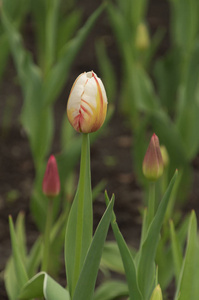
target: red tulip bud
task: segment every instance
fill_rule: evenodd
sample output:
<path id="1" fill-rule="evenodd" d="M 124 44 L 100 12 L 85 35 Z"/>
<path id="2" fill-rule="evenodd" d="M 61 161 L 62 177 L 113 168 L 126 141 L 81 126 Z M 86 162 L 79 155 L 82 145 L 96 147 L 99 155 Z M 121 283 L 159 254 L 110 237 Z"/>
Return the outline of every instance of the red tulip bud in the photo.
<path id="1" fill-rule="evenodd" d="M 154 133 L 152 137 L 145 155 L 143 163 L 143 172 L 146 178 L 152 181 L 155 181 L 162 175 L 163 171 L 163 161 L 160 149 L 159 140 L 155 133 Z"/>
<path id="2" fill-rule="evenodd" d="M 49 197 L 54 197 L 58 195 L 60 191 L 60 180 L 57 165 L 54 155 L 51 155 L 48 161 L 46 169 L 43 180 L 42 189 L 44 194 Z"/>

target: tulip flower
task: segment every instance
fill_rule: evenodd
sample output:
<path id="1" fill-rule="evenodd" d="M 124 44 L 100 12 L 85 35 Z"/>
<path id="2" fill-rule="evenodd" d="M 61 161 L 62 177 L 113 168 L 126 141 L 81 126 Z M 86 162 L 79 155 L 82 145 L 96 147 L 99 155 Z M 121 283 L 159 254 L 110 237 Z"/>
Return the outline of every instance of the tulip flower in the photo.
<path id="1" fill-rule="evenodd" d="M 54 155 L 51 155 L 48 161 L 46 169 L 43 180 L 42 189 L 44 194 L 49 197 L 53 197 L 58 195 L 60 191 L 60 180 L 57 165 Z"/>
<path id="2" fill-rule="evenodd" d="M 143 172 L 146 178 L 152 181 L 156 181 L 162 174 L 164 165 L 163 166 L 163 161 L 160 149 L 159 140 L 155 133 L 154 133 L 152 137 L 145 155 L 143 163 Z"/>
<path id="3" fill-rule="evenodd" d="M 104 86 L 100 78 L 92 71 L 88 72 L 85 72 L 79 75 L 72 87 L 69 97 L 67 105 L 67 113 L 69 121 L 76 131 L 84 133 L 88 133 L 97 131 L 103 124 L 106 116 L 107 108 L 107 98 Z"/>

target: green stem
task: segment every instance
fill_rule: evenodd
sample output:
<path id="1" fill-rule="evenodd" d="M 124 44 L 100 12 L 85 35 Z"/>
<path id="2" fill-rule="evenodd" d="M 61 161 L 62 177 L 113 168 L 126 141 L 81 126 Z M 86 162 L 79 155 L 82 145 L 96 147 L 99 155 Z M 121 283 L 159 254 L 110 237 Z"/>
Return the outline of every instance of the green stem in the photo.
<path id="1" fill-rule="evenodd" d="M 86 173 L 87 167 L 91 168 L 90 167 L 90 165 L 89 161 L 87 162 L 87 155 L 88 151 L 90 151 L 89 139 L 89 135 L 87 134 L 82 134 L 82 139 L 81 158 L 80 169 L 79 190 L 78 198 L 77 217 L 77 226 L 76 243 L 75 256 L 74 277 L 72 290 L 72 294 L 73 294 L 76 284 L 78 280 L 81 268 L 82 244 L 83 230 L 84 203 L 85 187 Z M 89 166 L 86 164 L 89 163 Z"/>
<path id="2" fill-rule="evenodd" d="M 150 224 L 154 217 L 155 211 L 155 183 L 150 183 L 149 188 L 149 192 L 148 205 L 148 209 L 147 224 L 147 228 L 148 228 Z"/>
<path id="3" fill-rule="evenodd" d="M 45 230 L 44 234 L 43 249 L 42 265 L 41 268 L 42 271 L 47 271 L 48 269 L 49 258 L 50 250 L 50 236 L 52 224 L 53 216 L 53 198 L 49 198 L 48 208 L 47 215 Z"/>
<path id="4" fill-rule="evenodd" d="M 45 71 L 45 75 L 47 75 L 51 68 L 53 64 L 55 56 L 56 42 L 58 41 L 56 40 L 57 34 L 57 28 L 58 16 L 59 10 L 60 0 L 48 0 L 46 3 L 46 13 L 45 32 Z"/>

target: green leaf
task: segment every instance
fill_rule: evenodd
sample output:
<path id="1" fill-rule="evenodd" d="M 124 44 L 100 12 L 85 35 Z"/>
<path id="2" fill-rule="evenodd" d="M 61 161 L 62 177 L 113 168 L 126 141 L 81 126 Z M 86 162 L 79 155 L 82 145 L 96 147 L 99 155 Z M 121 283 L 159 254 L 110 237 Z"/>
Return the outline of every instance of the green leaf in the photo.
<path id="1" fill-rule="evenodd" d="M 106 242 L 104 246 L 102 257 L 100 265 L 103 268 L 107 268 L 113 271 L 124 274 L 124 269 L 123 264 L 121 258 L 120 252 L 118 246 L 116 242 Z"/>
<path id="2" fill-rule="evenodd" d="M 182 266 L 183 258 L 182 251 L 179 243 L 177 237 L 174 226 L 172 219 L 170 222 L 170 233 L 172 245 L 172 249 L 173 259 L 175 275 L 176 282 L 178 282 L 180 274 L 181 266 Z"/>
<path id="3" fill-rule="evenodd" d="M 46 300 L 70 300 L 69 292 L 65 289 L 47 274 L 44 272 L 40 272 L 28 281 L 26 285 L 23 288 L 20 294 L 18 300 L 23 300 L 35 298 L 45 297 Z"/>
<path id="4" fill-rule="evenodd" d="M 28 281 L 28 277 L 27 273 L 22 256 L 21 249 L 21 248 L 18 243 L 17 236 L 14 227 L 14 226 L 11 215 L 10 217 L 9 215 L 9 224 L 11 240 L 12 249 L 14 266 L 15 270 L 15 274 L 17 275 L 17 280 L 19 287 L 21 287 Z"/>
<path id="5" fill-rule="evenodd" d="M 16 234 L 19 250 L 19 251 L 21 254 L 22 260 L 23 258 L 24 266 L 26 263 L 26 254 L 27 256 L 26 241 L 25 224 L 25 216 L 23 212 L 20 212 L 18 215 L 16 222 Z"/>
<path id="6" fill-rule="evenodd" d="M 178 102 L 177 119 L 176 121 L 177 127 L 182 137 L 185 147 L 188 159 L 191 160 L 197 155 L 199 147 L 199 141 L 197 127 L 198 129 L 199 123 L 198 117 L 199 111 L 199 88 L 198 84 L 199 70 L 199 59 L 198 55 L 199 51 L 199 43 L 197 42 L 195 46 L 189 63 L 187 75 L 184 81 L 183 88 L 181 91 L 180 96 Z"/>
<path id="7" fill-rule="evenodd" d="M 43 293 L 46 300 L 70 300 L 69 292 L 60 285 L 49 276 L 46 274 L 44 279 L 43 288 Z"/>
<path id="8" fill-rule="evenodd" d="M 180 59 L 179 54 L 177 50 L 173 50 L 168 53 L 162 58 L 158 59 L 155 65 L 154 69 L 154 73 L 158 87 L 158 91 L 160 100 L 162 107 L 165 107 L 168 111 L 173 113 L 176 107 L 176 97 L 179 86 L 180 76 L 180 67 L 179 69 Z"/>
<path id="9" fill-rule="evenodd" d="M 19 78 L 24 97 L 24 101 L 23 105 L 22 110 L 21 120 L 30 140 L 30 144 L 33 156 L 35 161 L 36 167 L 39 165 L 44 158 L 48 150 L 52 140 L 53 130 L 54 130 L 53 123 L 53 116 L 52 107 L 48 107 L 44 106 L 43 95 L 43 80 L 41 70 L 34 64 L 33 59 L 29 52 L 23 47 L 22 37 L 14 26 L 10 21 L 4 10 L 2 10 L 2 18 L 3 24 L 8 36 L 11 49 L 13 55 Z"/>
<path id="10" fill-rule="evenodd" d="M 67 14 L 67 18 L 65 15 L 64 17 L 60 22 L 59 27 L 57 41 L 57 51 L 59 52 L 62 47 L 73 37 L 77 30 L 80 24 L 82 13 L 80 9 L 76 9 L 72 11 L 71 10 L 69 14 Z"/>
<path id="11" fill-rule="evenodd" d="M 132 68 L 131 75 L 131 81 L 132 85 L 133 97 L 134 97 L 137 109 L 142 112 L 151 111 L 157 109 L 159 109 L 158 101 L 157 100 L 152 82 L 148 75 L 142 66 L 138 65 L 136 65 Z"/>
<path id="12" fill-rule="evenodd" d="M 160 203 L 156 213 L 152 221 L 146 234 L 145 240 L 144 240 L 142 246 L 141 244 L 140 250 L 138 256 L 138 283 L 144 299 L 149 297 L 154 287 L 155 279 L 155 257 L 159 239 L 160 232 L 168 204 L 173 187 L 176 180 L 177 174 L 177 170 L 173 177 L 163 198 Z"/>
<path id="13" fill-rule="evenodd" d="M 97 228 L 92 241 L 91 245 L 89 249 L 79 278 L 75 290 L 73 300 L 92 300 L 97 276 L 103 249 L 109 226 L 111 219 L 113 208 L 114 202 L 114 198 L 112 198 Z"/>
<path id="14" fill-rule="evenodd" d="M 24 217 L 24 213 L 20 212 L 17 218 L 16 225 L 16 229 L 14 233 L 14 227 L 11 220 L 10 221 L 11 230 L 12 234 L 12 245 L 14 242 L 15 251 L 13 248 L 13 254 L 10 258 L 6 265 L 5 272 L 5 283 L 8 296 L 9 294 L 9 299 L 12 300 L 16 300 L 20 291 L 21 286 L 28 280 L 28 276 L 31 276 L 28 269 L 27 264 L 26 241 L 25 232 Z M 22 271 L 17 271 L 20 269 Z"/>
<path id="15" fill-rule="evenodd" d="M 156 285 L 159 283 L 162 289 L 162 290 L 166 289 L 169 285 L 173 277 L 174 269 L 172 257 L 172 253 L 170 245 L 168 245 L 168 240 L 165 239 L 165 236 L 168 234 L 164 232 L 162 233 L 162 237 L 159 241 L 158 246 L 156 253 L 155 263 L 156 263 L 158 270 L 158 279 L 156 283 Z"/>
<path id="16" fill-rule="evenodd" d="M 21 290 L 20 294 L 19 295 L 19 299 L 29 299 L 37 297 L 39 298 L 43 296 L 43 285 L 45 274 L 44 272 L 40 272 L 32 278 L 25 284 Z"/>
<path id="17" fill-rule="evenodd" d="M 39 265 L 41 261 L 42 247 L 42 240 L 43 242 L 41 235 L 35 242 L 31 248 L 30 252 L 27 259 L 27 270 L 29 277 L 31 277 L 35 274 L 38 269 Z"/>
<path id="18" fill-rule="evenodd" d="M 94 25 L 97 19 L 101 13 L 105 5 L 101 5 L 89 18 L 83 27 L 79 31 L 74 39 L 73 39 L 63 47 L 62 51 L 58 58 L 58 61 L 52 69 L 52 70 L 47 77 L 45 82 L 44 91 L 44 102 L 47 104 L 53 103 L 55 100 L 66 81 L 69 73 L 69 69 L 71 66 L 74 59 L 87 36 Z"/>
<path id="19" fill-rule="evenodd" d="M 45 6 L 45 2 L 43 1 L 37 0 L 33 0 L 35 1 L 31 1 L 31 8 L 32 16 L 34 20 L 34 30 L 36 43 L 37 51 L 37 56 L 38 64 L 42 70 L 43 69 L 44 69 L 45 49 Z"/>
<path id="20" fill-rule="evenodd" d="M 138 283 L 137 280 L 137 273 L 135 263 L 133 259 L 132 255 L 122 235 L 116 222 L 116 219 L 114 214 L 113 213 L 111 224 L 114 234 L 116 240 L 119 248 L 123 263 L 125 271 L 126 278 L 127 280 L 130 298 L 131 300 L 135 299 L 138 300 L 142 300 L 143 298 L 139 289 Z M 105 195 L 106 199 L 106 203 L 110 202 L 107 194 Z"/>
<path id="21" fill-rule="evenodd" d="M 59 15 L 60 5 L 61 1 L 59 0 L 53 1 L 55 0 L 51 1 L 48 1 L 48 5 L 46 10 L 45 27 L 45 62 L 44 60 L 45 64 L 44 74 L 48 73 L 50 71 L 53 64 L 55 60 L 56 49 L 57 41 L 57 30 L 59 19 Z"/>
<path id="22" fill-rule="evenodd" d="M 107 7 L 107 9 L 109 17 L 113 30 L 114 34 L 115 34 L 117 43 L 121 53 L 122 53 L 125 62 L 131 62 L 133 58 L 132 52 L 131 41 L 130 43 L 133 34 L 131 29 L 129 30 L 126 18 L 123 15 L 119 8 L 118 8 L 109 1 Z"/>
<path id="23" fill-rule="evenodd" d="M 112 64 L 109 58 L 105 47 L 105 43 L 101 40 L 97 40 L 96 45 L 95 47 L 98 61 L 99 68 L 101 75 L 102 80 L 104 84 L 107 95 L 108 101 L 109 103 L 113 103 L 116 99 L 115 100 L 117 89 L 116 84 L 117 86 L 116 75 L 116 74 Z"/>
<path id="24" fill-rule="evenodd" d="M 6 266 L 4 272 L 4 279 L 6 290 L 9 300 L 16 300 L 19 294 L 20 290 L 20 288 L 18 284 L 18 279 L 15 272 L 14 260 L 13 257 L 11 257 L 6 264 Z"/>
<path id="25" fill-rule="evenodd" d="M 196 38 L 198 31 L 198 17 L 197 13 L 199 9 L 199 5 L 198 1 L 192 0 L 188 2 L 185 0 L 170 0 L 171 8 L 171 30 L 173 43 L 181 50 L 182 49 L 187 58 L 189 55 L 192 49 L 193 43 Z"/>
<path id="26" fill-rule="evenodd" d="M 177 299 L 181 300 L 185 300 L 189 299 L 196 300 L 198 299 L 199 291 L 199 286 L 198 282 L 199 274 L 199 247 L 197 231 L 197 223 L 196 216 L 194 211 L 192 211 L 190 220 L 189 224 L 188 237 L 186 251 L 183 263 L 179 280 L 175 297 L 175 300 Z"/>
<path id="27" fill-rule="evenodd" d="M 90 171 L 90 153 L 89 134 L 82 134 L 82 145 L 81 156 L 80 175 L 79 182 L 75 198 L 72 205 L 69 216 L 67 224 L 65 242 L 65 257 L 66 273 L 69 290 L 70 294 L 73 295 L 76 284 L 87 254 L 88 249 L 90 246 L 92 238 L 93 225 L 92 206 L 91 178 Z"/>
<path id="28" fill-rule="evenodd" d="M 94 300 L 111 300 L 120 297 L 127 297 L 129 293 L 127 284 L 121 281 L 115 280 L 111 280 L 113 281 L 107 281 L 99 286 L 95 292 L 93 299 Z"/>

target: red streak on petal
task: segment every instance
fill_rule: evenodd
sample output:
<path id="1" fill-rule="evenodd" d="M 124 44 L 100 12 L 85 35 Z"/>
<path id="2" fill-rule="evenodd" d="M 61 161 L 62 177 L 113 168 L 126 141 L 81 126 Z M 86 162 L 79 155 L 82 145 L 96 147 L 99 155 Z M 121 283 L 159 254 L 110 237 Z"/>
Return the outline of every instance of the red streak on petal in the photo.
<path id="1" fill-rule="evenodd" d="M 104 111 L 103 110 L 102 107 L 103 109 L 103 98 L 101 88 L 97 79 L 94 74 L 95 73 L 92 74 L 96 82 L 100 97 L 101 104 L 100 107 L 100 112 Z"/>
<path id="2" fill-rule="evenodd" d="M 91 105 L 91 104 L 86 101 L 82 99 L 81 98 L 81 102 L 85 103 L 93 110 L 92 106 Z"/>
<path id="3" fill-rule="evenodd" d="M 81 110 L 78 115 L 74 118 L 74 127 L 75 127 L 77 131 L 81 132 L 80 122 L 81 116 Z"/>
<path id="4" fill-rule="evenodd" d="M 84 105 L 80 105 L 81 110 L 83 110 L 86 114 L 91 115 L 91 113 L 84 107 L 82 106 Z M 81 111 L 80 112 L 81 114 Z"/>

